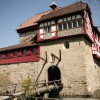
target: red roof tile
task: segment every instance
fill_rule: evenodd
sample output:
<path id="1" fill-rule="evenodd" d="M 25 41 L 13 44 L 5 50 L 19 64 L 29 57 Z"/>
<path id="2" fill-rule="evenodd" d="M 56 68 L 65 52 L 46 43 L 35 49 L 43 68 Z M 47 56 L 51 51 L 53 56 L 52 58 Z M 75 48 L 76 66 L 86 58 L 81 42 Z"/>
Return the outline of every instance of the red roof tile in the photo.
<path id="1" fill-rule="evenodd" d="M 48 14 L 44 16 L 36 22 L 39 22 L 44 21 L 50 19 L 62 16 L 70 14 L 77 12 L 82 11 L 88 8 L 86 7 L 89 6 L 85 3 L 80 2 L 76 2 L 76 3 L 70 5 L 57 10 L 53 11 Z"/>
<path id="2" fill-rule="evenodd" d="M 37 25 L 36 21 L 38 21 L 42 16 L 47 14 L 51 12 L 51 10 L 44 12 L 34 15 L 33 17 L 26 21 L 22 24 L 21 24 L 17 30 L 28 27 L 32 26 Z"/>

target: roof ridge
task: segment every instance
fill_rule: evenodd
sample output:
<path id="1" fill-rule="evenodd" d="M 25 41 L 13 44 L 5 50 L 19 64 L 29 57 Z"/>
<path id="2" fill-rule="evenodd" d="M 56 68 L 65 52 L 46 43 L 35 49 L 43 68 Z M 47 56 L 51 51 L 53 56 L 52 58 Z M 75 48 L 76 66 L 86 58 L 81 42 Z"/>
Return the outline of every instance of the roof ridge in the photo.
<path id="1" fill-rule="evenodd" d="M 80 11 L 87 8 L 88 4 L 86 3 L 81 2 L 78 2 L 71 4 L 67 6 L 60 8 L 62 9 L 55 10 L 47 14 L 46 16 L 42 17 L 41 16 L 41 20 L 40 18 L 37 22 L 42 22 L 42 21 L 50 19 L 55 17 L 55 18 L 59 16 L 64 16 L 62 15 L 73 13 L 77 11 Z M 73 8 L 73 9 L 72 10 L 72 8 Z M 66 12 L 66 10 L 67 10 L 67 11 Z"/>

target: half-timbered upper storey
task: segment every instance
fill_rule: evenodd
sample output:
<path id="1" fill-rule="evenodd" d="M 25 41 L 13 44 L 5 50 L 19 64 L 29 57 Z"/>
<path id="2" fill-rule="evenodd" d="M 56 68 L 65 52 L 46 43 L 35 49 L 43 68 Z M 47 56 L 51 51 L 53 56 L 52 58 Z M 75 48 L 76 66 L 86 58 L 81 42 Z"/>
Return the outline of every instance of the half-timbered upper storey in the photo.
<path id="1" fill-rule="evenodd" d="M 80 2 L 78 2 L 76 3 L 71 5 L 55 10 L 53 10 L 48 14 L 44 16 L 39 20 L 38 21 L 39 26 L 38 39 L 39 42 L 42 41 L 50 39 L 56 39 L 62 37 L 70 36 L 80 34 L 82 34 L 84 30 L 83 31 L 83 27 L 84 23 L 83 22 L 84 12 L 82 12 L 88 8 L 88 5 L 84 3 Z"/>

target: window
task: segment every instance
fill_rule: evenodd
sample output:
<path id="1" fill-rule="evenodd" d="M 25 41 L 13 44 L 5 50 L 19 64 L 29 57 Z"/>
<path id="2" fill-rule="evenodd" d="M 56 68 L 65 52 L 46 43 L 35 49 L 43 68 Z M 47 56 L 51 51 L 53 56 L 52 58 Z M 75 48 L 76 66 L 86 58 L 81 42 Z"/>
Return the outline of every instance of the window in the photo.
<path id="1" fill-rule="evenodd" d="M 52 27 L 48 26 L 48 32 L 51 32 L 51 28 Z"/>
<path id="2" fill-rule="evenodd" d="M 67 17 L 68 22 L 70 19 L 71 21 L 71 17 Z"/>
<path id="3" fill-rule="evenodd" d="M 72 23 L 70 22 L 72 21 L 68 22 L 68 29 L 72 28 Z"/>
<path id="4" fill-rule="evenodd" d="M 26 56 L 27 52 L 27 50 L 23 50 L 23 55 Z"/>
<path id="5" fill-rule="evenodd" d="M 52 32 L 51 31 L 51 26 L 48 26 L 44 27 L 44 33 Z"/>
<path id="6" fill-rule="evenodd" d="M 62 27 L 62 23 L 59 23 L 58 25 L 58 29 L 59 31 L 63 29 Z"/>
<path id="7" fill-rule="evenodd" d="M 10 58 L 10 54 L 11 53 L 7 52 L 6 57 L 9 58 Z"/>
<path id="8" fill-rule="evenodd" d="M 73 28 L 77 27 L 77 25 L 76 20 L 73 20 Z"/>
<path id="9" fill-rule="evenodd" d="M 2 59 L 2 54 L 0 52 L 0 59 Z"/>
<path id="10" fill-rule="evenodd" d="M 15 57 L 19 56 L 17 55 L 17 51 L 14 51 L 14 57 Z"/>
<path id="11" fill-rule="evenodd" d="M 67 24 L 65 23 L 63 23 L 63 28 L 64 30 L 67 29 Z"/>
<path id="12" fill-rule="evenodd" d="M 67 50 L 69 47 L 69 42 L 65 42 L 64 45 Z"/>
<path id="13" fill-rule="evenodd" d="M 32 49 L 32 54 L 36 54 L 37 52 L 37 48 L 36 47 Z"/>
<path id="14" fill-rule="evenodd" d="M 44 27 L 44 33 L 47 33 L 47 27 Z"/>
<path id="15" fill-rule="evenodd" d="M 81 27 L 82 25 L 82 19 L 78 19 L 77 21 L 78 23 L 78 27 Z"/>

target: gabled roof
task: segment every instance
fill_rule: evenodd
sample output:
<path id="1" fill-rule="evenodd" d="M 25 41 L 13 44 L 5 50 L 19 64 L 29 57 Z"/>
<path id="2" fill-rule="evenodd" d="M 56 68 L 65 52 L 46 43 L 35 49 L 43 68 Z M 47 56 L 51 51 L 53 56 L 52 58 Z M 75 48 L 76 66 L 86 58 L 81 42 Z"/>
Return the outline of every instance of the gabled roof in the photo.
<path id="1" fill-rule="evenodd" d="M 21 24 L 17 30 L 17 31 L 23 29 L 37 25 L 37 22 L 39 22 L 54 18 L 61 16 L 66 15 L 77 12 L 82 11 L 86 9 L 88 5 L 85 3 L 79 2 L 77 2 L 75 3 L 65 7 L 54 9 L 56 10 L 51 10 L 40 13 L 35 15 L 28 20 Z"/>
<path id="2" fill-rule="evenodd" d="M 44 16 L 36 22 L 40 22 L 54 18 L 55 18 L 66 15 L 70 14 L 81 11 L 86 10 L 88 6 L 87 3 L 80 2 L 76 2 L 76 3 L 70 5 L 57 10 L 55 10 Z"/>
<path id="3" fill-rule="evenodd" d="M 18 30 L 32 26 L 37 25 L 36 21 L 37 21 L 43 16 L 51 12 L 51 10 L 45 12 L 43 12 L 35 15 L 28 20 L 21 24 L 17 30 Z"/>

